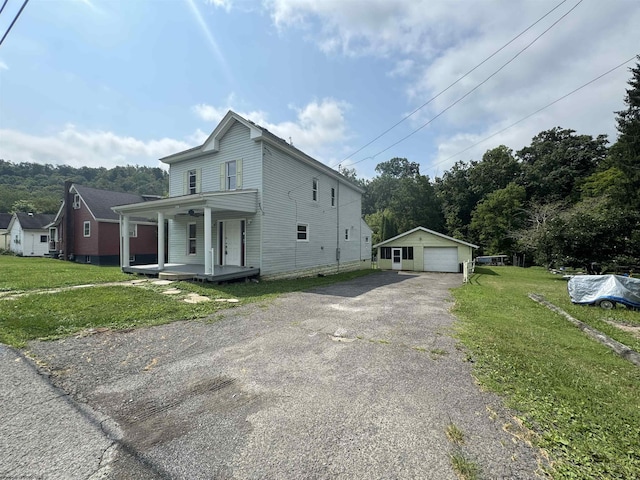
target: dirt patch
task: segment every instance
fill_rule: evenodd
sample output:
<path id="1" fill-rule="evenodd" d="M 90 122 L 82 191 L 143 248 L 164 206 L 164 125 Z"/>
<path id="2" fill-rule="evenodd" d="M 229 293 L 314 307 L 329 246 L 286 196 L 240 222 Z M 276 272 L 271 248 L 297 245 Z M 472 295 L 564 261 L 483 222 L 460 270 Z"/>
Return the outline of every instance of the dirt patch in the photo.
<path id="1" fill-rule="evenodd" d="M 630 333 L 635 336 L 635 337 L 640 338 L 640 326 L 620 323 L 608 320 L 605 320 L 607 323 L 626 332 Z"/>

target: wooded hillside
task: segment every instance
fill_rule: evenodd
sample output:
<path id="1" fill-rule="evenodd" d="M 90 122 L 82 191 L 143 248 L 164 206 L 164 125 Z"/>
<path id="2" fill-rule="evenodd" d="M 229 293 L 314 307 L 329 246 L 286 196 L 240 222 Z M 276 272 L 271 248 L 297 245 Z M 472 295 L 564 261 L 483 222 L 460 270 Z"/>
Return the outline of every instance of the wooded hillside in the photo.
<path id="1" fill-rule="evenodd" d="M 168 192 L 168 175 L 163 169 L 137 166 L 115 167 L 111 169 L 101 168 L 58 166 L 29 163 L 14 163 L 0 159 L 0 212 L 29 211 L 36 213 L 57 213 L 63 197 L 64 182 L 68 180 L 83 185 L 100 189 L 132 193 L 166 196 Z"/>
<path id="2" fill-rule="evenodd" d="M 626 109 L 615 113 L 618 137 L 611 147 L 605 135 L 592 136 L 579 134 L 573 130 L 557 127 L 540 133 L 532 139 L 531 144 L 516 152 L 504 145 L 488 150 L 481 159 L 468 162 L 459 161 L 440 178 L 432 179 L 420 174 L 419 163 L 396 157 L 377 166 L 378 176 L 369 181 L 357 180 L 354 170 L 345 169 L 341 171 L 365 188 L 364 210 L 367 222 L 374 231 L 373 243 L 380 242 L 419 225 L 481 246 L 478 254 L 501 254 L 526 256 L 529 264 L 582 267 L 591 262 L 601 262 L 610 265 L 640 265 L 640 64 L 630 69 L 632 76 L 624 98 Z"/>

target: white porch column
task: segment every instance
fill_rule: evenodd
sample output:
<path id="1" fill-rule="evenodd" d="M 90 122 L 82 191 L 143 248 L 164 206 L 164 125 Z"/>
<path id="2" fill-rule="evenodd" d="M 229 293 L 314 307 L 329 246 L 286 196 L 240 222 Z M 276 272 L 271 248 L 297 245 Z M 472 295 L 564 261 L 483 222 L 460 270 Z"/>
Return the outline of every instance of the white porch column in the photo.
<path id="1" fill-rule="evenodd" d="M 212 274 L 212 258 L 211 254 L 212 242 L 212 228 L 211 207 L 204 207 L 204 256 L 205 274 Z"/>
<path id="2" fill-rule="evenodd" d="M 158 226 L 157 233 L 158 231 L 158 243 L 157 247 L 158 257 L 158 270 L 161 271 L 164 269 L 165 245 L 165 230 L 164 215 L 162 212 L 158 212 L 157 216 Z"/>
<path id="3" fill-rule="evenodd" d="M 122 233 L 123 237 L 122 250 L 122 257 L 121 259 L 122 267 L 130 267 L 130 247 L 129 224 L 129 216 L 125 214 L 123 216 Z"/>

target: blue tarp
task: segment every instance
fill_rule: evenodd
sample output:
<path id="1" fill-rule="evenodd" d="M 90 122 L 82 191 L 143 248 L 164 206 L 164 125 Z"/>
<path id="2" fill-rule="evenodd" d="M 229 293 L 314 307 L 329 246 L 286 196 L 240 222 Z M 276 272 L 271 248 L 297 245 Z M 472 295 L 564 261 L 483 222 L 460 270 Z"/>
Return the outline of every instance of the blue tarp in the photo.
<path id="1" fill-rule="evenodd" d="M 568 291 L 572 302 L 578 304 L 597 304 L 604 300 L 608 300 L 628 306 L 636 308 L 640 308 L 640 279 L 616 275 L 579 275 L 571 277 L 568 283 Z"/>

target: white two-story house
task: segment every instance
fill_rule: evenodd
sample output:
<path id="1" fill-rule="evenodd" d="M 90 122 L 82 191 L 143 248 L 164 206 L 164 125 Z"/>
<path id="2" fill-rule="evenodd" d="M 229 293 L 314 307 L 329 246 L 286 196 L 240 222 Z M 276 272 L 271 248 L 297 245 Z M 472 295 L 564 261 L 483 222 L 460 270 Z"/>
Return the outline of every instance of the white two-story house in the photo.
<path id="1" fill-rule="evenodd" d="M 112 208 L 121 218 L 121 232 L 128 232 L 129 218 L 143 216 L 158 221 L 158 264 L 134 267 L 129 266 L 128 237 L 121 235 L 123 271 L 150 273 L 160 272 L 189 273 L 211 280 L 219 280 L 223 274 L 236 273 L 240 276 L 259 275 L 264 278 L 289 277 L 365 268 L 370 268 L 371 244 L 371 230 L 361 218 L 361 198 L 363 191 L 339 173 L 318 161 L 261 127 L 230 110 L 203 145 L 160 159 L 169 166 L 170 185 L 168 198 Z M 164 261 L 165 245 L 168 250 L 167 262 Z"/>

